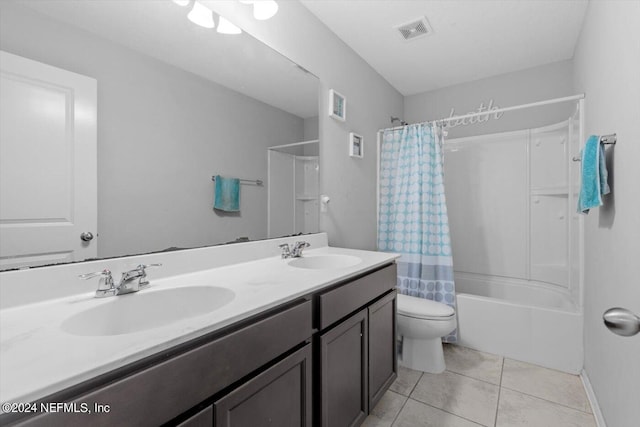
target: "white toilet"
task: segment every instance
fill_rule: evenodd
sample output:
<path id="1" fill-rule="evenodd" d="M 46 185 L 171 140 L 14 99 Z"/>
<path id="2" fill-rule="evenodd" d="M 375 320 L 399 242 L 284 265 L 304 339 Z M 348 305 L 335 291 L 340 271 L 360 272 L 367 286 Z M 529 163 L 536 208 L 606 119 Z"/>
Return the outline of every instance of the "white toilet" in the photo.
<path id="1" fill-rule="evenodd" d="M 402 351 L 398 360 L 401 365 L 411 369 L 432 373 L 442 373 L 445 369 L 445 364 L 442 343 L 442 338 L 454 330 L 457 325 L 455 311 L 452 307 L 445 304 L 421 298 L 397 294 L 397 314 L 398 334 L 402 340 Z"/>

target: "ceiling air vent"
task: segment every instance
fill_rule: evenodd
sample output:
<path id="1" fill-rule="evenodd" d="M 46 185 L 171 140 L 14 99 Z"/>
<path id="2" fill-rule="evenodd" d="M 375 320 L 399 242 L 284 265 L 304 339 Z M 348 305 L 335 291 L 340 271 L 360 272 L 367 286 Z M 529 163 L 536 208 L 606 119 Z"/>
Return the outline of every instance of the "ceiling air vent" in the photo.
<path id="1" fill-rule="evenodd" d="M 399 32 L 404 40 L 412 40 L 424 36 L 432 34 L 433 30 L 424 16 L 412 22 L 400 25 L 395 27 Z"/>

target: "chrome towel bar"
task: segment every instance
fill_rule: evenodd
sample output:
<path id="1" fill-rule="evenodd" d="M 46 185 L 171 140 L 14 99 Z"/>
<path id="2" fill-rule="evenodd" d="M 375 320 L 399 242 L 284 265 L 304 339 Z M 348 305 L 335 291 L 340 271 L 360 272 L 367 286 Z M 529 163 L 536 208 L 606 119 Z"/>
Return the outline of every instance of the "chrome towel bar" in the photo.
<path id="1" fill-rule="evenodd" d="M 604 135 L 600 137 L 600 142 L 601 144 L 610 145 L 615 145 L 617 141 L 617 137 L 616 133 L 608 135 Z M 581 158 L 577 156 L 572 157 L 572 161 L 577 162 L 581 161 Z"/>
<path id="2" fill-rule="evenodd" d="M 263 184 L 263 181 L 258 179 L 259 180 L 244 179 L 240 179 L 238 180 L 242 183 L 250 184 L 254 184 L 260 186 L 264 185 Z M 213 181 L 215 181 L 215 175 L 210 179 Z"/>

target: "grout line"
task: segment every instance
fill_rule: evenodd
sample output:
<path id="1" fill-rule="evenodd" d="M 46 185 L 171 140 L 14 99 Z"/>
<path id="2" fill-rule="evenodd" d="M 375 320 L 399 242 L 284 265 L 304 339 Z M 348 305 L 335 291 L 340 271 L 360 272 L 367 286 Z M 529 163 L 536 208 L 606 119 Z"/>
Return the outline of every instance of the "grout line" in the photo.
<path id="1" fill-rule="evenodd" d="M 570 409 L 590 415 L 594 415 L 593 412 L 589 412 L 582 410 L 560 403 L 535 395 L 505 386 L 504 388 L 508 390 L 520 393 L 527 396 L 531 397 L 559 406 Z"/>
<path id="2" fill-rule="evenodd" d="M 498 384 L 491 382 L 467 375 L 456 372 L 455 371 L 445 370 L 445 372 L 447 372 L 451 374 L 464 377 L 473 380 L 485 383 L 486 384 L 496 387 L 500 388 L 500 384 Z"/>
<path id="3" fill-rule="evenodd" d="M 500 382 L 496 383 L 474 377 L 469 375 L 447 369 L 444 371 L 454 374 L 466 377 L 467 378 L 479 381 L 498 387 L 500 387 Z"/>
<path id="4" fill-rule="evenodd" d="M 504 367 L 504 362 L 505 358 L 503 356 L 500 373 L 500 378 L 498 392 L 498 396 L 494 420 L 494 427 L 498 426 L 497 425 L 498 416 L 499 412 L 499 407 L 501 395 L 502 387 L 502 382 Z"/>
<path id="5" fill-rule="evenodd" d="M 424 376 L 424 372 L 423 371 L 420 375 L 420 376 L 412 388 L 407 397 L 410 397 L 413 392 L 417 386 L 417 385 L 423 377 Z"/>
<path id="6" fill-rule="evenodd" d="M 397 420 L 400 414 L 406 405 L 410 397 L 402 396 L 406 398 L 405 399 L 400 409 L 395 416 L 391 423 L 390 427 L 394 427 L 393 426 Z"/>
<path id="7" fill-rule="evenodd" d="M 409 399 L 427 406 L 429 406 L 438 410 L 459 418 L 463 419 L 472 423 L 483 427 L 488 427 L 478 422 L 454 413 L 428 403 L 421 401 L 417 399 L 409 398 Z"/>

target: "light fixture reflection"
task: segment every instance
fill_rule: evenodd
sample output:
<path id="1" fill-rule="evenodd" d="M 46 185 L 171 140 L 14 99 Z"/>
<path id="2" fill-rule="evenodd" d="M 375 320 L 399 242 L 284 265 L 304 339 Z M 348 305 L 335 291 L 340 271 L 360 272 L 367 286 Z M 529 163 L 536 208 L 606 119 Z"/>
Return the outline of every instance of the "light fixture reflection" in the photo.
<path id="1" fill-rule="evenodd" d="M 253 1 L 253 14 L 255 19 L 260 20 L 265 20 L 269 19 L 274 16 L 277 12 L 279 7 L 275 0 L 261 0 L 259 1 Z"/>
<path id="2" fill-rule="evenodd" d="M 242 30 L 222 16 L 220 16 L 218 25 L 217 30 L 218 33 L 227 34 L 241 34 Z"/>
<path id="3" fill-rule="evenodd" d="M 180 6 L 188 6 L 191 0 L 172 0 L 174 3 Z"/>
<path id="4" fill-rule="evenodd" d="M 192 9 L 187 16 L 189 20 L 196 24 L 206 28 L 215 28 L 212 11 L 205 6 L 201 3 L 196 0 Z"/>

